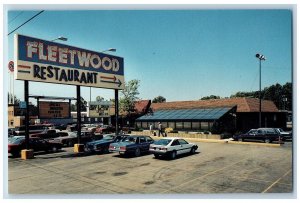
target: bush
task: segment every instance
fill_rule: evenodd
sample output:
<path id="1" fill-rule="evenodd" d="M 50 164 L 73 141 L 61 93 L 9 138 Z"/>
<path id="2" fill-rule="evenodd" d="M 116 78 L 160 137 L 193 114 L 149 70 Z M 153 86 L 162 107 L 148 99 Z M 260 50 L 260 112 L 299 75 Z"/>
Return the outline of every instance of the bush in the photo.
<path id="1" fill-rule="evenodd" d="M 166 128 L 165 131 L 166 133 L 170 133 L 173 132 L 173 128 Z"/>

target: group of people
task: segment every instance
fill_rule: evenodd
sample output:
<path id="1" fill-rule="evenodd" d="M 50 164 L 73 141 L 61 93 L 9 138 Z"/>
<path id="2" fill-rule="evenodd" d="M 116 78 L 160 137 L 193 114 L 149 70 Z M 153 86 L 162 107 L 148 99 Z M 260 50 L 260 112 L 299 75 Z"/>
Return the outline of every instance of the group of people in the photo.
<path id="1" fill-rule="evenodd" d="M 158 128 L 157 127 L 158 131 L 158 132 L 157 134 L 159 138 L 161 134 L 162 137 L 167 137 L 167 135 L 165 131 L 164 132 L 163 127 L 161 123 L 162 122 L 158 122 L 158 126 L 157 124 Z M 155 137 L 156 135 L 156 133 L 153 129 L 153 124 L 151 123 L 149 127 L 149 129 L 152 136 L 152 133 Z"/>

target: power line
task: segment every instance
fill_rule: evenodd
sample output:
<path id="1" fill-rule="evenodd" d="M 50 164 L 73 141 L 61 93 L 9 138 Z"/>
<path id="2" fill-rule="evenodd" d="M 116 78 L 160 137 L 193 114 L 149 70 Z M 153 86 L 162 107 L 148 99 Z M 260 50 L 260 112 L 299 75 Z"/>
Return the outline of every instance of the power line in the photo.
<path id="1" fill-rule="evenodd" d="M 25 22 L 9 33 L 7 34 L 9 35 L 24 25 L 30 21 L 34 18 L 41 14 L 41 13 L 45 11 L 43 10 L 41 11 L 35 15 Z"/>
<path id="2" fill-rule="evenodd" d="M 23 13 L 23 11 L 21 12 L 17 15 L 11 20 L 8 22 L 8 24 L 12 22 L 13 21 Z"/>

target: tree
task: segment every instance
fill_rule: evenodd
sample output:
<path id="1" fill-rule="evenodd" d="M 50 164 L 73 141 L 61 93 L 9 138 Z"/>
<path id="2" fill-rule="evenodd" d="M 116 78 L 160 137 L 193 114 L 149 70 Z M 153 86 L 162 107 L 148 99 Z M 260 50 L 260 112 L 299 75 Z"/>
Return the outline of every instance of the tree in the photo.
<path id="1" fill-rule="evenodd" d="M 162 96 L 159 96 L 155 97 L 152 101 L 152 103 L 161 103 L 166 102 L 166 98 Z"/>
<path id="2" fill-rule="evenodd" d="M 138 89 L 140 81 L 136 79 L 128 81 L 128 83 L 125 83 L 125 88 L 121 92 L 123 96 L 121 97 L 119 101 L 120 109 L 128 114 L 134 112 L 135 102 L 139 99 L 138 97 L 139 93 Z"/>
<path id="3" fill-rule="evenodd" d="M 80 98 L 81 111 L 85 111 L 87 110 L 86 106 L 87 108 L 87 102 L 83 99 L 85 98 L 81 97 Z M 71 106 L 71 111 L 77 111 L 77 100 L 74 105 L 73 103 Z"/>
<path id="4" fill-rule="evenodd" d="M 261 91 L 261 98 L 265 100 L 270 100 L 274 102 L 278 109 L 287 110 L 292 110 L 292 83 L 289 83 L 289 82 L 282 86 L 278 83 L 265 88 Z M 251 92 L 238 92 L 235 94 L 230 96 L 230 98 L 239 97 L 244 97 L 259 98 L 259 91 L 253 91 Z"/>
<path id="5" fill-rule="evenodd" d="M 97 96 L 96 99 L 97 102 L 104 101 L 104 98 L 100 96 Z"/>
<path id="6" fill-rule="evenodd" d="M 17 98 L 16 95 L 12 95 L 11 93 L 8 93 L 8 103 L 12 103 L 14 97 L 14 104 L 17 105 L 20 103 L 20 99 Z"/>
<path id="7" fill-rule="evenodd" d="M 203 97 L 199 100 L 203 100 L 216 99 L 220 99 L 220 96 L 212 95 L 204 97 Z"/>

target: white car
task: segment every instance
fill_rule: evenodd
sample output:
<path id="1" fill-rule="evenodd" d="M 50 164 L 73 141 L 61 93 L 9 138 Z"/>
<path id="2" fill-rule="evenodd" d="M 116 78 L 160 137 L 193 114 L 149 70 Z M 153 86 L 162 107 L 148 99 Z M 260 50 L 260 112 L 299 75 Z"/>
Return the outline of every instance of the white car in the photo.
<path id="1" fill-rule="evenodd" d="M 188 153 L 194 154 L 198 147 L 196 144 L 190 143 L 189 143 L 185 140 L 181 138 L 175 138 L 177 137 L 171 138 L 163 138 L 154 142 L 154 143 L 150 145 L 149 152 L 153 154 L 154 154 L 155 158 L 157 158 L 160 156 L 170 156 L 171 159 L 175 159 L 177 155 Z"/>

